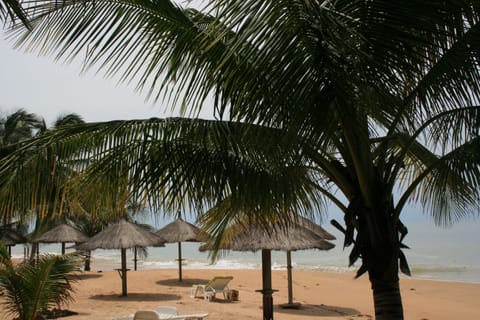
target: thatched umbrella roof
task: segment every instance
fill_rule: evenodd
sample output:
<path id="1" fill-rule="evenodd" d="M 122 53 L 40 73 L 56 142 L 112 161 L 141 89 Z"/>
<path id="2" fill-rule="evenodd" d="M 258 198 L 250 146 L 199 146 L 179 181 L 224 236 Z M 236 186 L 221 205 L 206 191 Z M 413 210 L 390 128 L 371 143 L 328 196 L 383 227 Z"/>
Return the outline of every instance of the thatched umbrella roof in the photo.
<path id="1" fill-rule="evenodd" d="M 273 317 L 273 303 L 271 281 L 271 250 L 282 250 L 287 252 L 287 259 L 289 300 L 285 307 L 298 307 L 299 304 L 293 303 L 291 267 L 291 251 L 310 249 L 330 250 L 335 246 L 322 236 L 324 231 L 331 237 L 335 238 L 322 228 L 323 233 L 319 234 L 315 233 L 312 229 L 320 230 L 315 227 L 313 222 L 309 223 L 307 219 L 296 220 L 302 224 L 292 223 L 287 226 L 279 224 L 273 224 L 270 229 L 257 225 L 234 226 L 228 234 L 228 238 L 221 243 L 220 248 L 228 250 L 243 251 L 262 251 L 262 270 L 263 288 L 261 291 L 263 295 L 263 307 L 264 317 L 269 319 Z M 201 251 L 210 250 L 211 246 L 207 244 L 200 247 Z M 310 228 L 306 228 L 307 224 Z"/>
<path id="2" fill-rule="evenodd" d="M 306 218 L 297 215 L 296 220 L 297 218 L 296 223 L 299 225 L 311 230 L 313 232 L 321 237 L 326 240 L 336 240 L 336 237 L 327 231 L 320 225 Z"/>
<path id="3" fill-rule="evenodd" d="M 79 243 L 84 242 L 89 239 L 84 233 L 77 229 L 67 224 L 61 224 L 57 226 L 42 234 L 34 239 L 33 242 L 49 243 L 72 242 Z"/>
<path id="4" fill-rule="evenodd" d="M 162 238 L 137 224 L 128 222 L 122 219 L 120 222 L 111 225 L 85 242 L 77 246 L 78 249 L 84 250 L 107 249 L 124 249 L 137 247 L 158 246 L 164 246 L 165 241 Z"/>
<path id="5" fill-rule="evenodd" d="M 297 251 L 295 250 L 314 249 L 327 250 L 332 249 L 334 245 L 312 231 L 300 225 L 289 227 L 289 229 L 277 227 L 273 230 L 266 230 L 259 226 L 253 226 L 244 230 L 233 237 L 225 248 L 238 251 L 256 251 L 265 249 L 270 250 Z"/>
<path id="6" fill-rule="evenodd" d="M 334 245 L 326 240 L 320 235 L 314 232 L 310 229 L 298 224 L 292 224 L 289 228 L 273 225 L 272 229 L 268 230 L 261 226 L 256 225 L 243 227 L 239 228 L 237 225 L 235 233 L 230 233 L 229 239 L 224 240 L 219 248 L 227 250 L 244 251 L 273 250 L 292 251 L 310 249 L 314 249 L 327 250 L 332 249 Z M 212 247 L 208 244 L 200 246 L 200 251 L 210 250 Z"/>
<path id="7" fill-rule="evenodd" d="M 62 243 L 62 254 L 65 254 L 65 243 L 70 242 L 80 243 L 85 241 L 89 239 L 84 233 L 77 229 L 67 224 L 63 223 L 55 227 L 35 238 L 32 242 L 37 243 Z"/>
<path id="8" fill-rule="evenodd" d="M 202 240 L 200 236 L 200 229 L 194 225 L 183 220 L 180 218 L 168 224 L 156 232 L 155 233 L 163 238 L 167 243 L 186 242 L 190 241 L 193 242 L 198 242 Z"/>
<path id="9" fill-rule="evenodd" d="M 81 250 L 108 249 L 121 249 L 121 255 L 122 265 L 120 270 L 122 275 L 122 296 L 127 296 L 127 282 L 126 249 L 130 248 L 139 247 L 155 246 L 159 247 L 164 246 L 165 241 L 162 238 L 137 224 L 128 222 L 122 219 L 120 222 L 111 225 L 85 242 L 75 247 Z"/>
<path id="10" fill-rule="evenodd" d="M 7 247 L 9 255 L 11 255 L 11 247 L 14 246 L 19 243 L 24 243 L 27 241 L 25 237 L 18 232 L 14 230 L 8 229 L 3 229 L 1 232 L 0 241 Z"/>
<path id="11" fill-rule="evenodd" d="M 7 246 L 13 246 L 16 244 L 20 243 L 24 243 L 26 242 L 26 238 L 19 233 L 13 230 L 2 230 L 2 233 L 0 237 L 0 241 L 4 243 Z"/>
<path id="12" fill-rule="evenodd" d="M 178 252 L 179 274 L 179 281 L 182 281 L 182 251 L 181 242 L 198 242 L 202 241 L 202 237 L 200 235 L 200 229 L 192 224 L 185 221 L 180 218 L 168 224 L 156 232 L 154 233 L 156 234 L 164 239 L 168 243 L 178 243 Z"/>

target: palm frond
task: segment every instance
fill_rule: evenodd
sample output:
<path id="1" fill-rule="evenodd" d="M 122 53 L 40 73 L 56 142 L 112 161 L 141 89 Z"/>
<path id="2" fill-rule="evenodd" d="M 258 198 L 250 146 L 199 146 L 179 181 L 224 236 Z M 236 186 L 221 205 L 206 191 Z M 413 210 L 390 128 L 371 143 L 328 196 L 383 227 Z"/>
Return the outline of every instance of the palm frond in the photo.
<path id="1" fill-rule="evenodd" d="M 282 131 L 240 123 L 174 118 L 163 120 L 125 121 L 64 127 L 51 131 L 28 143 L 19 152 L 4 160 L 0 172 L 4 182 L 2 190 L 3 206 L 6 211 L 14 206 L 32 209 L 51 198 L 53 193 L 60 203 L 64 193 L 76 194 L 81 202 L 95 204 L 99 208 L 123 206 L 131 200 L 145 199 L 153 208 L 163 208 L 175 212 L 183 206 L 191 205 L 199 212 L 230 196 L 237 205 L 249 206 L 255 211 L 277 210 L 283 206 L 294 206 L 296 210 L 307 211 L 312 209 L 313 192 L 315 184 L 308 168 L 301 164 L 303 160 L 299 153 L 300 146 L 290 139 L 291 148 L 279 148 L 283 140 Z M 57 162 L 71 167 L 77 178 L 58 189 L 38 188 L 41 178 L 26 174 L 39 163 L 52 167 Z M 48 159 L 47 154 L 55 154 L 56 158 Z M 87 164 L 79 159 L 91 159 Z"/>
<path id="2" fill-rule="evenodd" d="M 7 23 L 9 18 L 13 22 L 17 19 L 21 21 L 26 28 L 31 28 L 25 11 L 20 1 L 16 0 L 2 0 L 0 3 L 0 22 Z"/>
<path id="3" fill-rule="evenodd" d="M 478 137 L 459 146 L 442 156 L 435 155 L 418 144 L 410 152 L 410 161 L 404 164 L 408 167 L 416 165 L 417 169 L 406 169 L 403 183 L 409 186 L 399 201 L 397 210 L 401 210 L 402 207 L 411 196 L 420 200 L 424 207 L 432 216 L 437 224 L 444 225 L 450 225 L 466 215 L 479 210 L 478 206 L 480 179 L 480 160 L 478 150 L 480 141 Z"/>

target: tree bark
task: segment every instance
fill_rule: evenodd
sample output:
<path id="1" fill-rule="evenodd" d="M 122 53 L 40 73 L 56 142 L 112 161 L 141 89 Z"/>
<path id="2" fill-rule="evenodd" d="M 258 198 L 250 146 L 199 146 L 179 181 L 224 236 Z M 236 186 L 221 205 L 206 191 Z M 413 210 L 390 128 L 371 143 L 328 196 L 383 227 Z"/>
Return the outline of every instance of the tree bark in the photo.
<path id="1" fill-rule="evenodd" d="M 381 227 L 372 230 L 364 229 L 362 235 L 367 236 L 369 240 L 363 237 L 363 243 L 366 244 L 365 250 L 362 255 L 367 266 L 373 294 L 375 313 L 376 320 L 404 320 L 403 309 L 399 281 L 399 266 L 400 244 L 396 223 L 389 213 L 391 208 L 387 208 L 387 210 L 378 210 L 372 224 Z"/>
<path id="2" fill-rule="evenodd" d="M 393 281 L 389 282 L 378 280 L 370 279 L 372 287 L 373 293 L 375 313 L 375 320 L 404 320 L 403 312 L 402 301 L 400 292 L 399 281 Z"/>

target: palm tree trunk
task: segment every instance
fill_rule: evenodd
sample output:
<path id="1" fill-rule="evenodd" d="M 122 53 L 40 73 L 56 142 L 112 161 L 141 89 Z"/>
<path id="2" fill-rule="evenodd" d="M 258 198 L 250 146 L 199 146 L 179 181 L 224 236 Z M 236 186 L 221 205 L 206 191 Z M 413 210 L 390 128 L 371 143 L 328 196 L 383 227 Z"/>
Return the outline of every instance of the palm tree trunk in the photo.
<path id="1" fill-rule="evenodd" d="M 369 229 L 366 225 L 366 220 L 360 219 L 363 229 L 362 235 L 359 240 L 364 244 L 364 251 L 362 254 L 364 261 L 368 267 L 368 272 L 373 294 L 375 313 L 376 320 L 404 320 L 403 309 L 399 283 L 399 267 L 400 245 L 396 222 L 390 215 L 391 207 L 389 207 L 385 210 L 378 210 L 375 215 L 370 215 L 369 219 L 370 225 L 383 227 Z"/>
<path id="2" fill-rule="evenodd" d="M 402 301 L 400 293 L 399 281 L 389 281 L 378 280 L 370 278 L 371 283 L 373 292 L 375 315 L 375 320 L 404 320 L 403 313 Z"/>

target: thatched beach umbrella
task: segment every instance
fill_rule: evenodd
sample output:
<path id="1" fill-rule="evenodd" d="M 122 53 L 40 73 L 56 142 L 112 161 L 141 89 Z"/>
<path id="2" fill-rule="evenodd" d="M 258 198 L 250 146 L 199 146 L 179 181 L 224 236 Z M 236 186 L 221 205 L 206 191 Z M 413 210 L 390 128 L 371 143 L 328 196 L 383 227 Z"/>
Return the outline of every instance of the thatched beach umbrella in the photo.
<path id="1" fill-rule="evenodd" d="M 300 216 L 297 216 L 293 218 L 297 224 L 310 230 L 325 240 L 336 240 L 336 237 L 331 234 L 327 231 L 321 226 L 317 224 L 310 220 Z M 291 250 L 286 251 L 287 265 L 287 270 L 288 292 L 288 302 L 279 306 L 286 308 L 299 308 L 301 304 L 293 302 L 293 291 L 292 268 Z"/>
<path id="2" fill-rule="evenodd" d="M 200 229 L 192 224 L 185 221 L 179 218 L 173 222 L 168 224 L 156 232 L 155 233 L 165 240 L 167 244 L 168 243 L 178 243 L 178 253 L 179 281 L 182 282 L 182 251 L 181 242 L 198 242 L 202 241 L 200 234 Z"/>
<path id="3" fill-rule="evenodd" d="M 17 245 L 15 244 L 24 243 L 27 241 L 25 237 L 16 231 L 14 230 L 9 229 L 5 229 L 1 231 L 0 241 L 7 247 L 9 255 L 11 256 L 11 247 Z"/>
<path id="4" fill-rule="evenodd" d="M 326 240 L 336 240 L 336 237 L 331 234 L 327 231 L 321 226 L 314 222 L 310 220 L 300 216 L 296 216 L 298 217 L 294 218 L 297 224 L 311 230 L 312 231 L 321 237 Z"/>
<path id="5" fill-rule="evenodd" d="M 90 238 L 79 230 L 67 224 L 63 223 L 55 227 L 35 238 L 32 242 L 41 243 L 62 243 L 62 254 L 65 254 L 65 244 L 70 242 L 75 243 L 81 243 L 86 241 Z"/>
<path id="6" fill-rule="evenodd" d="M 155 246 L 159 247 L 164 246 L 165 241 L 160 237 L 155 234 L 136 224 L 128 222 L 122 219 L 120 222 L 111 225 L 85 242 L 77 246 L 78 249 L 84 250 L 107 249 L 121 249 L 121 269 L 120 269 L 122 281 L 122 296 L 127 296 L 127 274 L 126 253 L 126 249 L 130 248 L 139 247 Z"/>
<path id="7" fill-rule="evenodd" d="M 250 251 L 255 252 L 261 249 L 262 255 L 262 277 L 263 287 L 260 291 L 263 295 L 263 320 L 269 320 L 273 319 L 273 296 L 271 273 L 271 250 L 294 251 L 308 249 L 314 249 L 327 250 L 332 249 L 334 245 L 304 226 L 297 224 L 291 224 L 288 228 L 284 226 L 272 225 L 271 229 L 267 230 L 263 227 L 255 225 L 251 226 L 247 225 L 240 229 L 236 226 L 237 231 L 230 235 L 229 239 L 224 241 L 221 245 L 222 249 L 238 251 Z M 208 249 L 208 246 L 203 246 L 201 250 Z M 290 277 L 288 287 L 292 285 Z"/>

